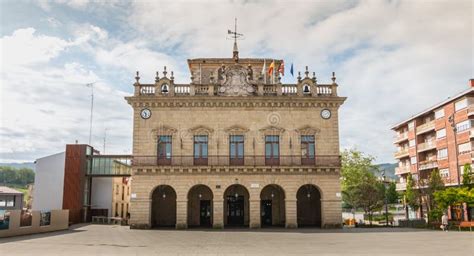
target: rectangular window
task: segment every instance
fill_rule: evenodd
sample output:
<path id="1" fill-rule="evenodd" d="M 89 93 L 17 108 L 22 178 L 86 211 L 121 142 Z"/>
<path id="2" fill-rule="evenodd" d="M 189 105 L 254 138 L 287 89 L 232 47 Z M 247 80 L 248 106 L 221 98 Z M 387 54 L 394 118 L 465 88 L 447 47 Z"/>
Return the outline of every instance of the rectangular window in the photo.
<path id="1" fill-rule="evenodd" d="M 413 139 L 414 140 L 410 140 L 409 143 L 409 147 L 414 147 L 415 145 L 415 140 Z"/>
<path id="2" fill-rule="evenodd" d="M 5 207 L 6 205 L 6 199 L 4 198 L 0 198 L 0 207 Z"/>
<path id="3" fill-rule="evenodd" d="M 440 169 L 439 172 L 440 176 L 444 178 L 449 177 L 449 169 Z"/>
<path id="4" fill-rule="evenodd" d="M 415 155 L 414 157 L 411 157 L 410 160 L 411 164 L 416 164 L 417 163 L 417 159 Z"/>
<path id="5" fill-rule="evenodd" d="M 408 128 L 409 130 L 413 130 L 415 126 L 414 123 L 414 121 L 412 121 L 408 123 Z"/>
<path id="6" fill-rule="evenodd" d="M 466 97 L 465 99 L 459 101 L 455 103 L 455 111 L 458 111 L 467 107 L 468 106 L 468 102 Z"/>
<path id="7" fill-rule="evenodd" d="M 277 135 L 267 135 L 269 136 L 265 136 L 265 161 L 266 165 L 279 165 L 279 136 Z"/>
<path id="8" fill-rule="evenodd" d="M 443 128 L 443 129 L 436 131 L 436 138 L 439 139 L 446 137 L 446 129 Z"/>
<path id="9" fill-rule="evenodd" d="M 467 143 L 465 143 L 458 145 L 458 154 L 463 154 L 472 152 L 471 151 L 471 143 L 469 142 Z"/>
<path id="10" fill-rule="evenodd" d="M 442 149 L 438 150 L 438 153 L 437 158 L 440 159 L 447 158 L 448 152 L 447 153 L 447 148 Z"/>
<path id="11" fill-rule="evenodd" d="M 315 140 L 314 135 L 305 135 L 301 136 L 301 157 L 302 157 L 301 161 L 303 165 L 314 165 L 315 163 Z"/>
<path id="12" fill-rule="evenodd" d="M 157 151 L 158 155 L 158 164 L 161 165 L 169 165 L 171 164 L 172 144 L 172 136 L 159 136 L 158 139 L 158 147 Z"/>
<path id="13" fill-rule="evenodd" d="M 457 124 L 456 125 L 456 130 L 458 133 L 461 132 L 468 130 L 471 128 L 471 120 L 466 120 L 461 122 Z"/>
<path id="14" fill-rule="evenodd" d="M 444 117 L 445 115 L 444 109 L 440 109 L 436 111 L 435 112 L 435 119 L 438 119 Z"/>
<path id="15" fill-rule="evenodd" d="M 243 165 L 244 163 L 244 136 L 242 135 L 231 135 L 229 138 L 229 143 L 230 147 L 229 151 L 230 155 L 230 164 L 233 165 Z"/>
<path id="16" fill-rule="evenodd" d="M 208 136 L 206 135 L 196 135 L 198 136 L 194 136 L 194 164 L 197 165 L 207 165 L 208 163 Z"/>
<path id="17" fill-rule="evenodd" d="M 11 196 L 7 197 L 7 199 L 6 206 L 9 207 L 14 207 L 15 205 L 15 200 L 16 196 Z"/>

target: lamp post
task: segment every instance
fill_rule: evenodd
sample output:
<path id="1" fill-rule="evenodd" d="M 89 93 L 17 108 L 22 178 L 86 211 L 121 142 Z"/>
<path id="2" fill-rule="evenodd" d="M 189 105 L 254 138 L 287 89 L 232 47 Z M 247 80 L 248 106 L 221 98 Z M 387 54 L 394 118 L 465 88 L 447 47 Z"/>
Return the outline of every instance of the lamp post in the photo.
<path id="1" fill-rule="evenodd" d="M 456 166 L 457 180 L 458 188 L 460 185 L 460 176 L 458 158 L 458 154 L 457 135 L 457 129 L 454 118 L 455 117 L 455 113 L 453 113 L 448 119 L 449 122 L 451 126 L 452 130 L 454 134 L 454 140 L 455 152 Z"/>
<path id="2" fill-rule="evenodd" d="M 385 170 L 383 170 L 382 173 L 382 180 L 384 188 L 384 196 L 385 212 L 385 218 L 386 222 L 385 226 L 388 227 L 388 212 L 387 195 L 387 191 L 386 182 Z"/>

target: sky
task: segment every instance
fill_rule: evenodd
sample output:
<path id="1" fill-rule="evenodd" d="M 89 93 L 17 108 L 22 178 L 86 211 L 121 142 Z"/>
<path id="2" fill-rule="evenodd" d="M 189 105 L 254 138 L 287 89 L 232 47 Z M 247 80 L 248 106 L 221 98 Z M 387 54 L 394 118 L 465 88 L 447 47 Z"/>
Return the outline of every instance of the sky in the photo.
<path id="1" fill-rule="evenodd" d="M 240 57 L 274 58 L 283 59 L 288 67 L 293 62 L 296 71 L 304 71 L 305 66 L 315 72 L 319 83 L 330 83 L 332 71 L 336 72 L 339 94 L 348 98 L 340 110 L 340 149 L 355 148 L 376 157 L 376 163 L 395 162 L 392 125 L 468 88 L 468 80 L 473 78 L 474 45 L 473 2 L 469 0 L 443 1 L 430 0 L 402 1 L 158 1 L 71 0 L 26 1 L 16 0 L 0 1 L 1 24 L 0 29 L 0 162 L 31 162 L 38 158 L 63 151 L 67 143 L 88 143 L 91 96 L 91 88 L 85 85 L 94 82 L 94 103 L 92 145 L 104 153 L 104 137 L 106 154 L 130 154 L 132 150 L 132 110 L 123 97 L 133 94 L 135 71 L 140 70 L 141 83 L 153 83 L 155 71 L 163 71 L 163 65 L 174 71 L 176 83 L 190 83 L 186 60 L 203 57 L 232 57 L 232 41 L 227 39 L 227 29 L 233 28 L 234 18 L 238 17 L 238 30 L 246 36 L 239 43 Z M 296 78 L 287 73 L 282 82 L 295 84 Z"/>

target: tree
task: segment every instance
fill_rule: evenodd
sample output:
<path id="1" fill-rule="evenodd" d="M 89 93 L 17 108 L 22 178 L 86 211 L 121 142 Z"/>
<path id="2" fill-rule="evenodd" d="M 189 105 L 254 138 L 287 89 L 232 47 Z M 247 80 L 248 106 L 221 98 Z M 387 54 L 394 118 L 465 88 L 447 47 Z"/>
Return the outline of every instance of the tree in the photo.
<path id="1" fill-rule="evenodd" d="M 430 174 L 428 181 L 426 185 L 426 189 L 422 189 L 421 192 L 423 197 L 425 198 L 427 209 L 428 222 L 431 222 L 433 220 L 438 220 L 440 216 L 441 212 L 437 211 L 435 211 L 432 215 L 431 213 L 432 211 L 437 209 L 436 204 L 434 198 L 434 193 L 437 191 L 443 190 L 444 188 L 444 183 L 439 173 L 438 169 L 434 169 Z"/>
<path id="2" fill-rule="evenodd" d="M 31 169 L 25 168 L 18 169 L 6 166 L 2 166 L 4 167 L 0 167 L 0 184 L 5 185 L 3 186 L 23 187 L 34 182 L 34 173 Z"/>
<path id="3" fill-rule="evenodd" d="M 471 166 L 470 164 L 466 163 L 464 166 L 463 170 L 462 181 L 462 185 L 466 187 L 470 187 L 472 185 L 471 172 L 472 171 Z"/>
<path id="4" fill-rule="evenodd" d="M 390 204 L 394 204 L 398 202 L 399 196 L 398 192 L 396 190 L 396 185 L 394 182 L 390 182 L 387 189 L 385 193 L 387 199 L 387 203 Z"/>
<path id="5" fill-rule="evenodd" d="M 407 177 L 406 189 L 404 194 L 405 200 L 405 204 L 415 210 L 419 209 L 419 197 L 418 192 L 415 187 L 415 183 L 413 180 L 412 174 L 410 172 Z M 407 209 L 406 218 L 409 219 L 408 212 L 408 208 L 405 209 Z"/>
<path id="6" fill-rule="evenodd" d="M 474 203 L 474 188 L 462 187 L 451 187 L 444 190 L 436 191 L 434 194 L 434 200 L 436 201 L 437 207 L 439 211 L 444 212 L 450 206 L 459 206 L 463 203 L 467 203 L 469 205 Z"/>
<path id="7" fill-rule="evenodd" d="M 375 179 L 368 181 L 362 183 L 355 189 L 357 197 L 357 205 L 362 208 L 369 218 L 370 225 L 372 225 L 373 212 L 380 210 L 384 204 L 384 185 L 380 182 Z"/>

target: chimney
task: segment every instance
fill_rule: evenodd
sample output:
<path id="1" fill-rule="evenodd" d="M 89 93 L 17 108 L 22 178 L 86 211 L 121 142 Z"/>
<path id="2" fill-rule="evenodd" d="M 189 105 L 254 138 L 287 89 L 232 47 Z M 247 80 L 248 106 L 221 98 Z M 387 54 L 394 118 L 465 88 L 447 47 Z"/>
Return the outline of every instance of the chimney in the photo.
<path id="1" fill-rule="evenodd" d="M 474 88 L 474 78 L 472 78 L 469 80 L 469 84 L 470 88 Z"/>

